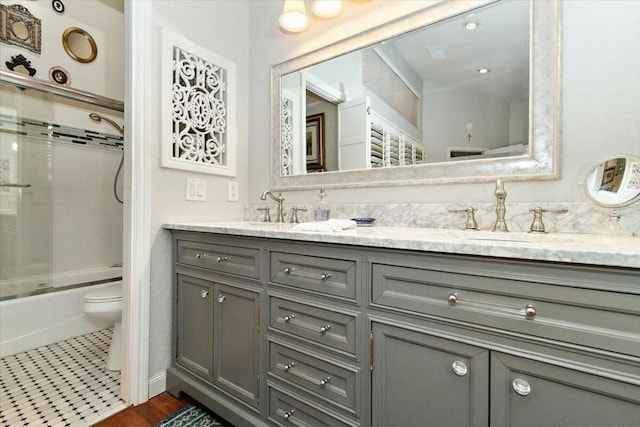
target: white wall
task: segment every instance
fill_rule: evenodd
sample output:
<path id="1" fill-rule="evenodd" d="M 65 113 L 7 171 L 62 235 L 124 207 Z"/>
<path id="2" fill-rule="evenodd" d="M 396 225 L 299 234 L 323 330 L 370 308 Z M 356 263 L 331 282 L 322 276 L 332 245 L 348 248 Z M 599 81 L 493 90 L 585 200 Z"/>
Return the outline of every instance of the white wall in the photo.
<path id="1" fill-rule="evenodd" d="M 150 144 L 150 156 L 148 160 L 151 181 L 150 208 L 151 245 L 150 264 L 151 291 L 150 296 L 150 322 L 149 377 L 153 377 L 166 370 L 170 363 L 171 355 L 171 315 L 172 257 L 170 233 L 160 228 L 163 223 L 175 221 L 242 219 L 243 206 L 247 201 L 248 175 L 247 160 L 247 131 L 251 122 L 248 113 L 250 77 L 249 44 L 249 1 L 155 1 L 149 3 L 151 12 L 148 38 L 151 52 L 146 61 L 148 65 L 147 97 L 144 110 L 132 112 L 132 120 L 147 123 L 144 141 L 133 142 Z M 237 64 L 237 150 L 238 172 L 235 178 L 217 176 L 165 168 L 161 167 L 161 89 L 160 78 L 162 70 L 160 53 L 161 31 L 163 27 Z M 185 177 L 193 177 L 206 180 L 207 186 L 206 202 L 185 201 Z M 233 179 L 239 183 L 240 201 L 227 203 L 227 182 Z M 132 88 L 135 97 L 137 88 Z"/>
<path id="2" fill-rule="evenodd" d="M 640 94 L 640 1 L 571 0 L 563 3 L 563 109 L 562 178 L 557 181 L 506 183 L 508 202 L 568 202 L 585 200 L 580 185 L 589 167 L 605 157 L 622 153 L 640 154 L 640 104 L 637 100 Z M 269 71 L 271 66 L 426 6 L 427 2 L 391 2 L 379 1 L 366 3 L 346 2 L 347 10 L 340 18 L 327 21 L 314 20 L 308 32 L 296 35 L 285 35 L 278 30 L 277 19 L 282 3 L 278 1 L 261 1 L 251 3 L 251 89 L 249 142 L 252 155 L 249 159 L 250 172 L 249 201 L 255 203 L 266 182 L 270 182 L 270 114 L 270 90 Z M 331 203 L 411 202 L 422 203 L 489 203 L 493 201 L 493 184 L 474 184 L 404 187 L 384 192 L 384 199 L 379 188 L 330 190 L 326 200 Z M 289 203 L 315 202 L 315 191 L 284 192 Z M 639 209 L 638 204 L 626 209 Z"/>

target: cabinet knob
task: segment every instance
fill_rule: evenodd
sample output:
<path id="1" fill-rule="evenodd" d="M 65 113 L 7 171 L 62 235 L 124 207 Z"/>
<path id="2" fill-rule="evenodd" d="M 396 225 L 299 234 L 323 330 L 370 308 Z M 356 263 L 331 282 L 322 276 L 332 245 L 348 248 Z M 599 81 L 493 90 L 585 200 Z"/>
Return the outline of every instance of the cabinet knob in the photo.
<path id="1" fill-rule="evenodd" d="M 528 304 L 525 308 L 525 314 L 527 318 L 532 318 L 536 316 L 537 312 L 535 306 L 531 304 Z"/>
<path id="2" fill-rule="evenodd" d="M 284 322 L 287 323 L 291 320 L 295 318 L 295 314 L 292 314 L 285 316 L 283 319 Z"/>
<path id="3" fill-rule="evenodd" d="M 286 267 L 283 271 L 285 272 L 283 273 L 288 275 L 292 273 L 294 269 L 295 268 L 290 267 Z"/>
<path id="4" fill-rule="evenodd" d="M 207 253 L 197 253 L 196 256 L 197 259 L 201 259 L 206 257 L 207 255 Z"/>
<path id="5" fill-rule="evenodd" d="M 323 281 L 327 281 L 330 277 L 331 279 L 331 274 L 329 273 L 323 273 L 322 275 L 321 273 L 320 280 Z"/>
<path id="6" fill-rule="evenodd" d="M 209 294 L 209 290 L 205 289 L 202 289 L 200 293 L 200 294 L 202 298 L 206 298 Z"/>
<path id="7" fill-rule="evenodd" d="M 517 378 L 513 380 L 512 385 L 513 390 L 519 395 L 522 396 L 527 396 L 531 391 L 531 387 L 529 383 L 525 380 L 521 378 Z"/>
<path id="8" fill-rule="evenodd" d="M 289 363 L 285 365 L 284 364 L 283 370 L 286 372 L 288 372 L 290 368 L 294 367 L 295 366 L 295 362 L 291 362 Z"/>
<path id="9" fill-rule="evenodd" d="M 328 382 L 329 382 L 331 378 L 328 376 L 319 381 L 319 383 L 320 387 L 324 388 Z"/>
<path id="10" fill-rule="evenodd" d="M 217 258 L 217 262 L 221 263 L 224 262 L 228 261 L 228 257 L 226 256 L 218 256 Z"/>
<path id="11" fill-rule="evenodd" d="M 468 367 L 463 361 L 457 360 L 453 362 L 452 367 L 453 372 L 457 375 L 461 377 L 466 375 L 468 372 Z"/>
<path id="12" fill-rule="evenodd" d="M 295 413 L 295 411 L 294 409 L 290 409 L 289 411 L 284 413 L 283 416 L 283 418 L 288 419 Z"/>
<path id="13" fill-rule="evenodd" d="M 454 293 L 452 293 L 448 296 L 448 300 L 449 304 L 454 305 L 458 302 L 458 295 L 455 291 Z"/>
<path id="14" fill-rule="evenodd" d="M 217 299 L 218 303 L 222 304 L 226 299 L 226 296 L 221 294 L 219 295 L 218 295 Z"/>
<path id="15" fill-rule="evenodd" d="M 320 327 L 320 332 L 321 334 L 325 334 L 331 329 L 331 325 L 329 324 Z"/>

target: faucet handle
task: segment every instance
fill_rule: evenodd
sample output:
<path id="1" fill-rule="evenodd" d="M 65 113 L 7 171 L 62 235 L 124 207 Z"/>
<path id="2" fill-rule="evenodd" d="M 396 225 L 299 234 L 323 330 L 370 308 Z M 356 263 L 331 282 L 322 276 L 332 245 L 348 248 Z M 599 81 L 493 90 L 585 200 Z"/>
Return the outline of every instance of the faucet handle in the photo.
<path id="1" fill-rule="evenodd" d="M 475 219 L 474 213 L 478 210 L 474 207 L 470 207 L 465 209 L 450 209 L 448 213 L 467 213 L 467 219 L 464 230 L 478 230 L 478 225 Z"/>
<path id="2" fill-rule="evenodd" d="M 297 215 L 299 211 L 305 212 L 308 210 L 305 208 L 301 208 L 293 207 L 292 210 L 292 216 L 290 222 L 293 223 L 297 223 L 299 222 L 298 217 Z"/>
<path id="3" fill-rule="evenodd" d="M 270 207 L 267 206 L 262 208 L 257 208 L 258 211 L 264 211 L 263 223 L 264 222 L 271 222 L 270 211 Z"/>
<path id="4" fill-rule="evenodd" d="M 533 221 L 530 227 L 529 233 L 546 233 L 544 224 L 542 220 L 543 212 L 556 213 L 567 213 L 568 209 L 564 208 L 554 209 L 544 209 L 541 207 L 537 207 L 529 211 L 533 213 Z"/>

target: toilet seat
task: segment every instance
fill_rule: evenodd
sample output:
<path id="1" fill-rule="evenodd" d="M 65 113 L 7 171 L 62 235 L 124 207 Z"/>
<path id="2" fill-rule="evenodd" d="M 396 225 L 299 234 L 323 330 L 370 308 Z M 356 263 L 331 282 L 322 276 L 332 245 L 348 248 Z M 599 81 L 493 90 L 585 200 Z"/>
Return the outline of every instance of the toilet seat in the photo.
<path id="1" fill-rule="evenodd" d="M 84 302 L 91 303 L 97 303 L 118 302 L 123 300 L 122 291 L 122 285 L 123 284 L 119 283 L 114 285 L 105 287 L 101 289 L 87 293 L 84 297 Z"/>

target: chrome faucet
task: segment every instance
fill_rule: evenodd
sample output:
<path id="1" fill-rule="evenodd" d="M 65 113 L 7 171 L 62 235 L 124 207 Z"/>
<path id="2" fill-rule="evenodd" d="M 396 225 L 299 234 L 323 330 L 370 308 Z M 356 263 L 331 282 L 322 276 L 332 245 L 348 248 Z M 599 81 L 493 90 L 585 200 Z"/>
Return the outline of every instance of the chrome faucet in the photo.
<path id="1" fill-rule="evenodd" d="M 277 211 L 276 222 L 281 223 L 285 223 L 284 216 L 285 216 L 283 203 L 285 200 L 279 192 L 277 197 L 269 190 L 265 190 L 262 194 L 260 198 L 263 201 L 267 199 L 267 196 L 269 196 L 278 203 Z"/>
<path id="2" fill-rule="evenodd" d="M 505 221 L 505 216 L 506 212 L 505 201 L 507 194 L 504 188 L 503 182 L 499 178 L 496 182 L 496 187 L 494 193 L 496 197 L 497 201 L 496 212 L 497 217 L 496 222 L 493 228 L 493 231 L 500 231 L 507 232 L 509 231 L 507 225 Z"/>

